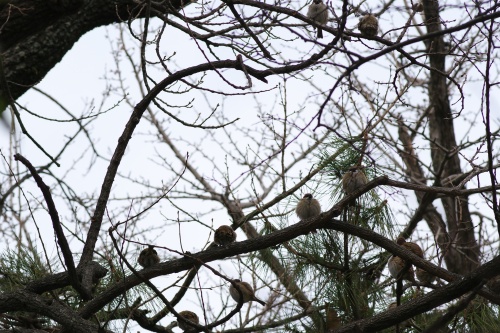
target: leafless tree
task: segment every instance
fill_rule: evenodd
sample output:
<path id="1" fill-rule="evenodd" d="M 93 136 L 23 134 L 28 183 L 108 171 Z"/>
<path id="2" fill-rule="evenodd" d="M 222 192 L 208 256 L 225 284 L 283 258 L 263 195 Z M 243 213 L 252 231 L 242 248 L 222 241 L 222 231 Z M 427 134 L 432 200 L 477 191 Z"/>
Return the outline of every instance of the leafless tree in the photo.
<path id="1" fill-rule="evenodd" d="M 326 2 L 331 17 L 323 28 L 325 39 L 316 39 L 317 22 L 306 17 L 308 3 L 289 1 L 269 3 L 250 0 L 196 1 L 29 1 L 9 0 L 0 4 L 0 87 L 2 120 L 11 119 L 10 142 L 1 146 L 3 162 L 0 202 L 4 251 L 0 261 L 0 320 L 2 332 L 93 332 L 143 329 L 155 332 L 174 332 L 187 325 L 195 332 L 493 332 L 498 330 L 500 259 L 498 255 L 500 220 L 497 180 L 499 121 L 495 108 L 498 76 L 496 40 L 499 14 L 497 1 L 472 3 L 425 1 Z M 36 86 L 87 31 L 115 23 L 108 38 L 114 61 L 113 70 L 103 74 L 107 84 L 105 94 L 79 114 L 58 101 L 57 86 L 47 92 Z M 244 279 L 267 305 L 236 303 L 227 292 L 236 279 Z M 323 214 L 300 222 L 294 206 L 308 192 L 321 201 Z M 368 182 L 350 194 L 342 191 L 342 178 L 353 165 L 367 175 Z M 221 247 L 212 241 L 215 228 L 226 223 L 239 234 L 235 242 Z M 66 116 L 62 117 L 22 100 L 24 93 L 44 97 Z M 367 14 L 379 21 L 376 35 L 356 28 Z M 391 256 L 403 258 L 402 272 L 392 278 L 386 268 Z M 159 254 L 159 264 L 136 263 L 141 250 Z M 179 313 L 185 309 L 196 313 L 200 323 L 187 322 Z M 432 276 L 429 281 L 407 277 L 412 270 Z M 37 155 L 23 154 L 26 144 L 37 146 Z M 424 253 L 415 250 L 404 241 L 419 244 Z M 50 139 L 59 132 L 64 140 Z M 44 128 L 41 136 L 33 128 Z"/>

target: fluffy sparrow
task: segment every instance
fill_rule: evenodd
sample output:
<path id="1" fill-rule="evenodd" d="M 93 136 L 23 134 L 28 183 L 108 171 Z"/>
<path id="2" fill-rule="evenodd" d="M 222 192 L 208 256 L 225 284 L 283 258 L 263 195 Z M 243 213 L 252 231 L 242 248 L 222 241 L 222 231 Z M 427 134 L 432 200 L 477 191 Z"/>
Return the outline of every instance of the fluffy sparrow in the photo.
<path id="1" fill-rule="evenodd" d="M 326 319 L 326 327 L 328 331 L 332 331 L 336 330 L 342 326 L 341 319 L 338 315 L 337 311 L 335 309 L 331 308 L 327 308 Z"/>
<path id="2" fill-rule="evenodd" d="M 199 319 L 197 315 L 193 312 L 186 310 L 179 312 L 179 316 L 196 324 L 199 324 Z M 183 320 L 178 320 L 178 327 L 184 331 L 186 332 L 189 331 L 193 331 L 197 330 L 192 326 L 187 323 L 182 321 Z"/>
<path id="3" fill-rule="evenodd" d="M 329 15 L 327 6 L 321 1 L 323 0 L 313 0 L 312 4 L 308 7 L 307 17 L 313 20 L 320 25 L 324 25 L 327 23 L 328 19 L 328 15 Z M 317 27 L 317 38 L 323 38 L 323 35 L 321 27 Z"/>
<path id="4" fill-rule="evenodd" d="M 424 258 L 424 254 L 423 251 L 419 245 L 415 243 L 411 242 L 406 242 L 406 240 L 402 237 L 398 237 L 398 238 L 396 241 L 397 244 L 401 246 L 402 246 L 408 250 L 409 250 L 419 257 Z"/>
<path id="5" fill-rule="evenodd" d="M 157 253 L 157 252 L 152 245 L 149 245 L 149 247 L 141 251 L 141 252 L 137 261 L 142 267 L 147 268 L 152 266 L 160 262 L 160 259 Z"/>
<path id="6" fill-rule="evenodd" d="M 237 289 L 233 284 L 230 285 L 229 290 L 231 297 L 237 302 L 239 301 L 240 297 L 238 289 L 239 289 L 240 289 L 243 297 L 243 303 L 245 303 L 251 301 L 255 301 L 259 303 L 265 307 L 266 303 L 255 296 L 253 289 L 249 283 L 245 282 L 242 281 L 238 279 L 233 280 L 234 284 L 239 288 Z"/>
<path id="7" fill-rule="evenodd" d="M 416 12 L 423 12 L 424 8 L 423 9 L 423 5 L 421 1 L 417 2 L 419 3 L 415 3 L 412 5 L 412 9 Z"/>
<path id="8" fill-rule="evenodd" d="M 397 244 L 404 247 L 412 252 L 416 255 L 422 258 L 424 258 L 424 253 L 422 249 L 418 244 L 411 242 L 406 242 L 406 241 L 403 237 L 399 237 L 396 241 Z M 416 276 L 419 281 L 425 284 L 429 284 L 433 282 L 435 280 L 435 276 L 422 269 L 417 267 L 416 270 Z"/>
<path id="9" fill-rule="evenodd" d="M 436 277 L 430 273 L 418 267 L 416 269 L 416 276 L 418 280 L 424 284 L 430 284 L 434 281 Z"/>
<path id="10" fill-rule="evenodd" d="M 302 220 L 306 220 L 306 219 L 318 216 L 321 212 L 321 208 L 319 203 L 318 200 L 314 199 L 310 193 L 308 193 L 304 195 L 304 196 L 298 203 L 296 208 L 295 211 L 298 217 Z"/>
<path id="11" fill-rule="evenodd" d="M 393 302 L 389 304 L 387 308 L 387 311 L 397 308 L 397 303 L 395 302 Z"/>
<path id="12" fill-rule="evenodd" d="M 344 192 L 348 195 L 352 193 L 361 187 L 365 185 L 368 181 L 363 171 L 361 166 L 351 166 L 348 170 L 343 176 L 342 180 L 342 184 Z"/>
<path id="13" fill-rule="evenodd" d="M 222 225 L 215 231 L 214 236 L 214 242 L 220 246 L 224 246 L 228 245 L 236 240 L 236 233 L 230 226 L 226 225 Z"/>
<path id="14" fill-rule="evenodd" d="M 359 18 L 358 28 L 359 30 L 363 35 L 372 37 L 377 35 L 378 31 L 378 20 L 375 16 L 371 14 L 368 14 L 363 16 Z"/>
<path id="15" fill-rule="evenodd" d="M 401 258 L 396 256 L 393 256 L 389 259 L 388 264 L 388 268 L 390 273 L 393 278 L 397 279 L 397 278 L 402 270 L 405 266 L 406 262 Z M 410 265 L 408 269 L 404 274 L 402 278 L 411 282 L 415 283 L 414 272 L 413 267 Z"/>

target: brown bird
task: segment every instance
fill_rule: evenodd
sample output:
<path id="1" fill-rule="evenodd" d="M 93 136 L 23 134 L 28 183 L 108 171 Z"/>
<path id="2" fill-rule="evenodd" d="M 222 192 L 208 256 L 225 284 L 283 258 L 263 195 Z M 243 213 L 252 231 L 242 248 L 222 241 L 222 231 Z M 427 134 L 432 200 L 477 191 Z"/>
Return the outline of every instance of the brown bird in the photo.
<path id="1" fill-rule="evenodd" d="M 418 280 L 424 284 L 430 284 L 435 281 L 436 277 L 432 274 L 418 267 L 416 269 L 416 276 Z"/>
<path id="2" fill-rule="evenodd" d="M 312 4 L 308 7 L 307 17 L 313 20 L 320 25 L 324 25 L 327 23 L 329 14 L 327 6 L 321 1 L 323 0 L 313 0 Z M 323 38 L 323 35 L 322 30 L 319 26 L 317 29 L 317 38 Z"/>
<path id="3" fill-rule="evenodd" d="M 400 273 L 403 269 L 405 266 L 406 262 L 401 258 L 396 256 L 393 256 L 389 259 L 388 264 L 388 268 L 390 273 L 393 278 L 397 279 Z M 407 271 L 403 274 L 402 278 L 411 282 L 415 283 L 414 271 L 412 266 L 410 265 Z"/>
<path id="4" fill-rule="evenodd" d="M 412 6 L 412 10 L 414 10 L 416 12 L 423 12 L 424 8 L 422 3 L 420 0 L 418 3 L 414 3 Z"/>
<path id="5" fill-rule="evenodd" d="M 379 26 L 378 25 L 378 20 L 375 16 L 371 14 L 368 14 L 363 16 L 359 18 L 358 28 L 359 30 L 363 35 L 372 37 L 377 35 Z"/>
<path id="6" fill-rule="evenodd" d="M 237 236 L 236 233 L 230 226 L 226 225 L 223 225 L 218 228 L 217 229 L 214 234 L 214 242 L 220 246 L 225 246 L 235 241 Z"/>
<path id="7" fill-rule="evenodd" d="M 243 297 L 243 303 L 245 303 L 251 301 L 255 301 L 259 303 L 265 307 L 266 303 L 255 296 L 253 289 L 249 283 L 245 282 L 242 281 L 238 279 L 233 280 L 234 284 L 239 288 L 237 288 L 232 284 L 230 285 L 229 290 L 231 297 L 237 302 L 239 302 L 240 296 L 238 289 L 240 289 Z"/>
<path id="8" fill-rule="evenodd" d="M 321 207 L 318 201 L 313 198 L 312 194 L 308 193 L 298 202 L 295 211 L 297 215 L 301 220 L 305 220 L 320 215 L 321 211 Z"/>
<path id="9" fill-rule="evenodd" d="M 155 250 L 153 245 L 149 245 L 149 247 L 141 251 L 141 252 L 137 261 L 142 267 L 147 268 L 152 266 L 160 262 L 160 258 L 159 257 L 156 250 Z"/>
<path id="10" fill-rule="evenodd" d="M 342 180 L 342 184 L 344 192 L 348 195 L 354 192 L 361 187 L 367 184 L 368 181 L 363 171 L 361 166 L 351 166 L 348 170 L 343 176 Z"/>
<path id="11" fill-rule="evenodd" d="M 401 236 L 397 238 L 396 243 L 401 246 L 402 246 L 408 250 L 409 250 L 419 257 L 424 258 L 424 254 L 422 248 L 417 244 L 412 242 L 408 242 Z"/>
<path id="12" fill-rule="evenodd" d="M 389 304 L 387 308 L 387 311 L 397 308 L 397 302 L 393 302 Z"/>
<path id="13" fill-rule="evenodd" d="M 196 324 L 199 324 L 199 319 L 197 315 L 193 312 L 186 310 L 179 312 L 179 316 Z M 184 331 L 186 332 L 191 331 L 196 331 L 196 330 L 193 326 L 188 324 L 188 323 L 181 321 L 183 320 L 178 320 L 178 327 Z"/>
<path id="14" fill-rule="evenodd" d="M 341 318 L 339 317 L 337 312 L 335 309 L 331 308 L 327 308 L 326 312 L 326 327 L 328 331 L 332 331 L 336 330 L 342 326 Z"/>

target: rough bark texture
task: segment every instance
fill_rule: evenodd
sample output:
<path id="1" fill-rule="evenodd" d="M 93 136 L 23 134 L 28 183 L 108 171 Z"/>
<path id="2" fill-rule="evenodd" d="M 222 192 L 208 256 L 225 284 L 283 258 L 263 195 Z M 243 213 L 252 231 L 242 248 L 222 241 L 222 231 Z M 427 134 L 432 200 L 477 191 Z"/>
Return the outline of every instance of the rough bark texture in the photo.
<path id="1" fill-rule="evenodd" d="M 4 73 L 10 92 L 10 98 L 5 86 L 0 86 L 0 112 L 4 110 L 11 100 L 16 100 L 31 87 L 39 82 L 63 57 L 84 34 L 97 27 L 127 20 L 132 17 L 140 16 L 138 4 L 130 0 L 118 0 L 114 1 L 102 0 L 51 1 L 41 0 L 11 0 L 0 6 L 0 51 L 2 52 Z M 174 8 L 180 8 L 182 2 L 174 0 L 171 3 Z"/>
<path id="2" fill-rule="evenodd" d="M 429 123 L 429 133 L 431 140 L 431 154 L 433 169 L 436 179 L 442 179 L 450 175 L 462 173 L 460 165 L 460 161 L 455 149 L 457 146 L 452 111 L 450 107 L 447 80 L 445 74 L 445 61 L 446 55 L 443 37 L 439 36 L 425 41 L 429 57 L 430 65 L 434 70 L 430 72 L 430 76 L 428 92 L 430 102 Z M 474 270 L 479 264 L 479 251 L 469 210 L 467 197 L 446 197 L 441 200 L 444 207 L 450 240 L 450 248 L 455 253 L 447 261 L 447 266 L 451 271 L 462 274 Z M 441 31 L 441 23 L 439 13 L 439 3 L 434 0 L 423 1 L 427 32 L 431 33 Z"/>

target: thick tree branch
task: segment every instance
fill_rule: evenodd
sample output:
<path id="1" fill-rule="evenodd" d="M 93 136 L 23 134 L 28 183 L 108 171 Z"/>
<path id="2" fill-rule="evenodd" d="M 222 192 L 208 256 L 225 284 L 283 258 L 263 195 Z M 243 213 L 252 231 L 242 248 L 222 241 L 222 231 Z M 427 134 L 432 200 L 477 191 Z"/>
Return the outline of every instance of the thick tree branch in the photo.
<path id="1" fill-rule="evenodd" d="M 96 323 L 81 318 L 69 307 L 62 304 L 57 300 L 48 299 L 40 295 L 32 293 L 26 290 L 19 290 L 14 292 L 0 294 L 0 312 L 19 311 L 33 312 L 50 318 L 61 325 L 64 328 L 72 332 L 79 333 L 92 333 L 103 332 Z"/>
<path id="2" fill-rule="evenodd" d="M 313 230 L 326 228 L 348 233 L 369 241 L 384 248 L 394 254 L 412 262 L 416 266 L 424 269 L 432 274 L 448 281 L 452 281 L 460 277 L 419 257 L 388 239 L 370 230 L 332 219 L 340 215 L 343 209 L 351 202 L 364 193 L 383 183 L 386 177 L 380 177 L 370 181 L 367 185 L 343 199 L 328 211 L 323 213 L 317 218 L 299 222 L 289 227 L 279 230 L 267 235 L 231 244 L 223 248 L 217 248 L 204 251 L 194 254 L 190 254 L 190 258 L 184 258 L 172 260 L 141 271 L 140 274 L 149 279 L 162 275 L 171 274 L 190 269 L 199 262 L 207 263 L 215 260 L 268 248 L 306 234 Z M 125 291 L 139 284 L 142 281 L 132 274 L 116 284 L 88 303 L 79 312 L 85 319 L 101 309 L 106 304 Z M 495 295 L 487 291 L 482 290 L 479 294 L 500 305 L 500 295 Z M 488 266 L 493 272 L 488 271 L 488 276 L 500 274 L 500 266 Z"/>

